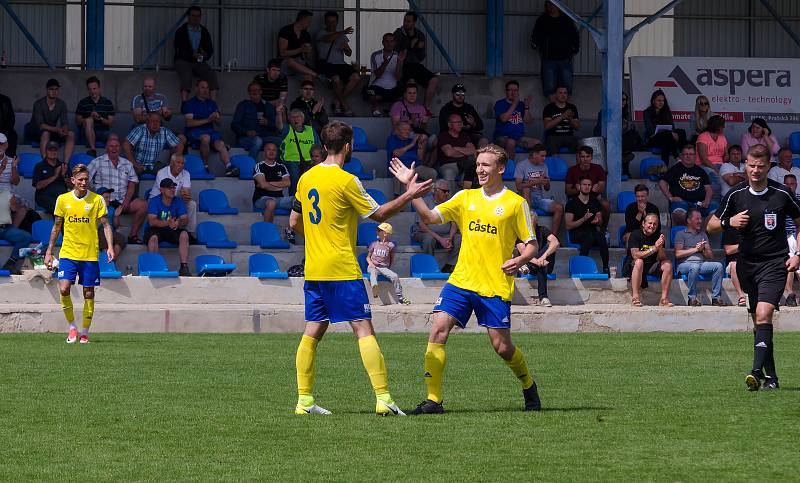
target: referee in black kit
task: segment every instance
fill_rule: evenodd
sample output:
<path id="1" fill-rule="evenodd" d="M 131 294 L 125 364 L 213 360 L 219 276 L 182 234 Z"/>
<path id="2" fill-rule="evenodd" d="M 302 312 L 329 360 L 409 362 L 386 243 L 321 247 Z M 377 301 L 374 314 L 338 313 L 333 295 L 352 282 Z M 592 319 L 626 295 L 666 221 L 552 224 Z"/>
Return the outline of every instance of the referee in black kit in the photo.
<path id="1" fill-rule="evenodd" d="M 779 304 L 786 281 L 788 271 L 796 271 L 800 265 L 800 252 L 790 253 L 785 230 L 786 217 L 790 217 L 800 227 L 800 206 L 794 194 L 784 185 L 768 179 L 771 153 L 765 146 L 758 144 L 750 148 L 747 154 L 745 173 L 747 180 L 732 188 L 723 199 L 719 208 L 708 224 L 708 233 L 717 233 L 729 227 L 739 229 L 741 237 L 737 267 L 737 273 L 743 290 L 747 296 L 747 307 L 755 325 L 754 332 L 754 357 L 752 370 L 744 379 L 750 392 L 760 389 L 771 390 L 779 388 L 773 353 L 773 314 Z"/>

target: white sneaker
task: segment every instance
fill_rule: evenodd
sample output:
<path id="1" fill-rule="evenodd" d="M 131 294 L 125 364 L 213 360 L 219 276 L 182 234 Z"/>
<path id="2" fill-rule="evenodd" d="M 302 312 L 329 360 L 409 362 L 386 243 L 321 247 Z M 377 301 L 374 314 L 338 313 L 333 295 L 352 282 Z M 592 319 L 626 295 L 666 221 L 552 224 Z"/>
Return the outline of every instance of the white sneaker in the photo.
<path id="1" fill-rule="evenodd" d="M 552 307 L 552 304 L 549 298 L 545 297 L 540 300 L 539 305 L 545 307 Z"/>
<path id="2" fill-rule="evenodd" d="M 394 402 L 390 403 L 385 402 L 377 399 L 376 406 L 376 414 L 383 416 L 392 415 L 404 416 L 406 415 Z"/>
<path id="3" fill-rule="evenodd" d="M 333 414 L 328 410 L 323 408 L 315 404 L 311 406 L 307 407 L 297 405 L 295 410 L 295 414 L 312 414 L 329 415 Z"/>

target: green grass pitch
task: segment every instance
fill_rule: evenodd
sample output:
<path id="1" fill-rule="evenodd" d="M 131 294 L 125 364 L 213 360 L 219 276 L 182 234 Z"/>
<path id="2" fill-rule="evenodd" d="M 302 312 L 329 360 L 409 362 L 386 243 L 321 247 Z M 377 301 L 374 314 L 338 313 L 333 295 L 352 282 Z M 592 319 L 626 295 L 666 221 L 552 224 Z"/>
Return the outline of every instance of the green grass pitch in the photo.
<path id="1" fill-rule="evenodd" d="M 335 414 L 330 417 L 295 416 L 294 352 L 300 335 L 167 335 L 94 334 L 90 346 L 65 345 L 63 335 L 0 335 L 0 481 L 57 480 L 147 480 L 388 481 L 721 481 L 796 480 L 800 474 L 800 334 L 776 333 L 776 355 L 783 389 L 772 393 L 747 393 L 742 379 L 751 362 L 752 334 L 515 334 L 540 387 L 544 408 L 541 413 L 521 413 L 522 397 L 517 380 L 493 352 L 486 335 L 454 333 L 448 345 L 444 416 L 381 418 L 373 415 L 374 398 L 352 334 L 328 335 L 319 346 L 316 400 Z M 389 368 L 392 393 L 401 407 L 409 409 L 424 398 L 421 368 L 425 334 L 378 335 Z"/>

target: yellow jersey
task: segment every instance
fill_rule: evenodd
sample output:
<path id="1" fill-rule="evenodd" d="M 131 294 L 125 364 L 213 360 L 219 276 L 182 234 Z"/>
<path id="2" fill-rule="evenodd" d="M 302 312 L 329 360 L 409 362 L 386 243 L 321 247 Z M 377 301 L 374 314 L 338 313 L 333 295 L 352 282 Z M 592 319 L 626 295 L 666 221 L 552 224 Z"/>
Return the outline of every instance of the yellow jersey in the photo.
<path id="1" fill-rule="evenodd" d="M 358 178 L 342 169 L 337 165 L 321 163 L 313 167 L 301 176 L 298 182 L 296 196 L 302 207 L 302 217 L 305 242 L 305 279 L 312 281 L 328 281 L 361 280 L 363 275 L 355 255 L 355 250 L 359 217 L 368 218 L 380 207 L 366 191 Z"/>
<path id="2" fill-rule="evenodd" d="M 438 214 L 443 223 L 453 221 L 459 226 L 462 236 L 462 243 L 457 263 L 448 281 L 452 285 L 475 292 L 484 297 L 500 296 L 503 300 L 510 301 L 514 290 L 514 277 L 506 275 L 500 267 L 511 258 L 517 240 L 527 241 L 535 240 L 535 233 L 532 227 L 528 203 L 519 195 L 505 188 L 500 192 L 490 197 L 485 194 L 482 188 L 461 190 L 449 200 L 435 207 L 433 211 Z"/>
<path id="3" fill-rule="evenodd" d="M 77 261 L 97 261 L 99 252 L 98 225 L 100 218 L 107 215 L 106 205 L 102 197 L 90 191 L 82 198 L 78 198 L 72 190 L 59 196 L 56 202 L 54 215 L 63 218 L 63 240 L 61 249 L 59 253 L 59 257 Z"/>

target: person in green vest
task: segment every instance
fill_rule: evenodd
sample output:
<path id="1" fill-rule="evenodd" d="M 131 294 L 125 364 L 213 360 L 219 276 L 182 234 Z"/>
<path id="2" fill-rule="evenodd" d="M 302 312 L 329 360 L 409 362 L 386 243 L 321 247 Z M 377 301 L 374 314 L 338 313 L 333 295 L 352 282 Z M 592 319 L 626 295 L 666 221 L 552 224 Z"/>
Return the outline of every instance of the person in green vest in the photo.
<path id="1" fill-rule="evenodd" d="M 301 162 L 304 167 L 311 167 L 311 147 L 317 144 L 321 144 L 318 135 L 311 126 L 305 124 L 305 116 L 302 110 L 298 109 L 291 109 L 289 116 L 289 123 L 284 126 L 282 134 L 281 153 L 281 159 L 289 171 L 290 179 L 289 195 L 294 196 L 299 178 L 302 173 L 301 168 Z"/>

